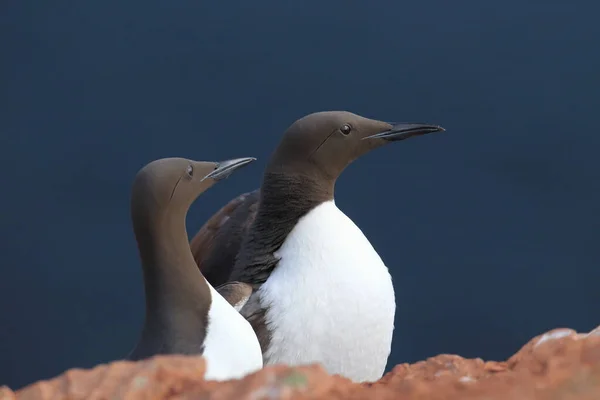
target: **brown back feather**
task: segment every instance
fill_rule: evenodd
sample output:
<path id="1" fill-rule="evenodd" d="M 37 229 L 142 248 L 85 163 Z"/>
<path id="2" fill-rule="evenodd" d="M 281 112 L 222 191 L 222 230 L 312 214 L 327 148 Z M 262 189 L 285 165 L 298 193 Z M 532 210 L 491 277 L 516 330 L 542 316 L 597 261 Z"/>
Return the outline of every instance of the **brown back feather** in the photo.
<path id="1" fill-rule="evenodd" d="M 259 189 L 252 192 L 245 193 L 235 198 L 223 207 L 208 220 L 191 240 L 190 245 L 194 258 L 202 273 L 210 284 L 215 287 L 228 282 L 244 237 L 252 224 L 256 216 L 260 193 Z"/>

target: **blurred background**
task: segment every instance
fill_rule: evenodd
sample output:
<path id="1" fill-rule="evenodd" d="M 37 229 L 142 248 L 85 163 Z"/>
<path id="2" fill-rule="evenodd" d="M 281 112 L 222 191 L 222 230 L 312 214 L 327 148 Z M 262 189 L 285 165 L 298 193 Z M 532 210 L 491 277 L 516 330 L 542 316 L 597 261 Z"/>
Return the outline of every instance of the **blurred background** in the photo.
<path id="1" fill-rule="evenodd" d="M 498 360 L 508 358 L 532 337 L 557 326 L 587 331 L 600 324 L 600 249 L 597 238 L 600 227 L 600 138 L 597 118 L 600 99 L 599 5 L 590 1 L 369 1 L 138 1 L 87 1 L 35 2 L 7 0 L 0 5 L 0 328 L 0 382 L 15 389 L 36 380 L 55 376 L 70 367 L 88 367 L 124 357 L 134 345 L 143 320 L 143 291 L 140 266 L 129 215 L 130 184 L 138 169 L 155 158 L 181 156 L 205 161 L 255 155 L 258 161 L 199 198 L 188 216 L 188 232 L 192 236 L 209 216 L 234 196 L 260 186 L 262 170 L 285 129 L 302 115 L 321 110 L 347 110 L 375 119 L 440 123 L 448 132 L 408 140 L 372 152 L 350 166 L 337 183 L 336 203 L 364 231 L 393 273 L 398 305 L 394 343 L 388 367 L 444 353 Z"/>

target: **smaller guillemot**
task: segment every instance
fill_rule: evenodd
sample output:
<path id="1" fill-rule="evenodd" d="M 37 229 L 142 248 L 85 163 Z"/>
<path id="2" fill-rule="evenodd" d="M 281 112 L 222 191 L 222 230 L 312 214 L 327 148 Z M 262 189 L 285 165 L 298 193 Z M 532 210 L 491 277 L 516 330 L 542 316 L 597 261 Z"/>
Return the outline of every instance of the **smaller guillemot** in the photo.
<path id="1" fill-rule="evenodd" d="M 259 338 L 265 364 L 281 363 L 291 365 L 321 363 L 330 374 L 338 374 L 359 382 L 377 380 L 382 376 L 391 350 L 396 305 L 394 289 L 388 269 L 363 232 L 334 203 L 334 190 L 337 179 L 347 166 L 362 155 L 376 148 L 415 136 L 444 131 L 441 126 L 416 123 L 390 123 L 366 118 L 349 112 L 315 112 L 298 120 L 288 128 L 266 167 L 261 188 L 255 192 L 239 196 L 210 218 L 191 241 L 191 247 L 196 261 L 208 281 L 215 285 L 228 281 L 239 281 L 251 284 L 255 291 L 240 312 L 250 321 Z"/>
<path id="2" fill-rule="evenodd" d="M 127 358 L 131 360 L 138 360 L 160 354 L 204 355 L 207 365 L 205 378 L 209 380 L 220 380 L 238 378 L 262 368 L 262 355 L 257 337 L 251 326 L 238 312 L 250 297 L 252 289 L 249 285 L 238 282 L 231 282 L 214 289 L 204 278 L 197 267 L 189 246 L 185 222 L 188 209 L 197 197 L 218 181 L 227 177 L 235 170 L 252 162 L 255 158 L 244 158 L 219 162 L 198 162 L 180 158 L 166 158 L 151 162 L 140 170 L 136 176 L 132 187 L 131 210 L 132 222 L 142 264 L 146 302 L 145 320 L 139 341 Z"/>

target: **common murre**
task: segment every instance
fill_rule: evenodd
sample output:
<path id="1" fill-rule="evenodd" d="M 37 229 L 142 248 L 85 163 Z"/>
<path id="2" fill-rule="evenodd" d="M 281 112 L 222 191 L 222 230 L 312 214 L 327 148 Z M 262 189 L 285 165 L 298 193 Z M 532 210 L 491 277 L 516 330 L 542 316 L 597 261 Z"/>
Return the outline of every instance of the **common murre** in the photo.
<path id="1" fill-rule="evenodd" d="M 146 312 L 144 324 L 139 341 L 129 355 L 127 359 L 138 360 L 160 354 L 202 354 L 207 362 L 205 378 L 211 380 L 238 378 L 262 368 L 262 354 L 257 337 L 251 326 L 238 312 L 250 297 L 253 289 L 247 284 L 236 282 L 228 282 L 215 290 L 204 278 L 196 266 L 189 246 L 185 220 L 189 208 L 196 198 L 215 183 L 229 176 L 233 171 L 252 162 L 255 158 L 243 158 L 216 163 L 212 162 L 198 162 L 180 158 L 166 158 L 151 162 L 141 169 L 136 176 L 132 188 L 131 213 L 134 230 L 142 264 L 146 302 Z"/>
<path id="2" fill-rule="evenodd" d="M 282 363 L 293 365 L 320 362 L 330 374 L 339 374 L 356 381 L 373 381 L 382 377 L 391 348 L 395 309 L 395 295 L 388 269 L 359 228 L 334 203 L 334 188 L 337 178 L 350 163 L 362 155 L 387 143 L 429 133 L 444 131 L 442 127 L 426 124 L 393 124 L 365 118 L 348 112 L 319 112 L 302 117 L 289 127 L 266 168 L 260 190 L 242 195 L 218 211 L 200 230 L 190 243 L 198 265 L 210 282 L 217 285 L 230 280 L 245 282 L 253 285 L 254 293 L 241 311 L 253 326 L 261 344 L 265 364 Z M 226 264 L 232 266 L 231 271 L 225 269 Z"/>

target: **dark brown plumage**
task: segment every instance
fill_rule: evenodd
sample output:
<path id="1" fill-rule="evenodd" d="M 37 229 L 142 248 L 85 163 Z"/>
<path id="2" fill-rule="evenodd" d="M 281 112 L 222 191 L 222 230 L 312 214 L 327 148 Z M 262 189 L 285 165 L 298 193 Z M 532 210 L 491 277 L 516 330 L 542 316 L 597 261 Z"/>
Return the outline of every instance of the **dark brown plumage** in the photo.
<path id="1" fill-rule="evenodd" d="M 190 242 L 190 246 L 196 262 L 206 279 L 213 285 L 220 285 L 228 281 L 230 275 L 236 260 L 237 255 L 240 249 L 242 239 L 246 234 L 255 218 L 257 212 L 259 199 L 259 189 L 255 191 L 243 194 L 233 199 L 210 218 L 196 234 Z"/>

